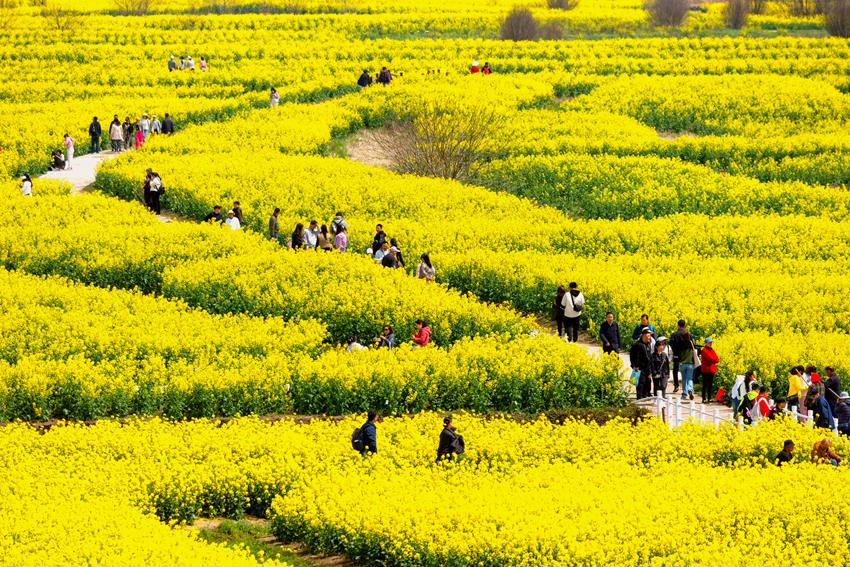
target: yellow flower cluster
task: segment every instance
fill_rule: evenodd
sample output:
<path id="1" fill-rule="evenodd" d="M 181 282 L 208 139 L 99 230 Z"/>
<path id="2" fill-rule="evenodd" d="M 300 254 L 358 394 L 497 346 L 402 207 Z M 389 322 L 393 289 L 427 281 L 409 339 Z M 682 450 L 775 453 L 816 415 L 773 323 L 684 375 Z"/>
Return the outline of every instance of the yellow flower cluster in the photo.
<path id="1" fill-rule="evenodd" d="M 426 412 L 411 418 L 387 418 L 377 423 L 378 455 L 363 459 L 351 449 L 348 437 L 363 417 L 303 422 L 242 419 L 225 424 L 203 421 L 168 423 L 157 420 L 56 426 L 42 434 L 22 424 L 0 428 L 0 511 L 6 519 L 0 527 L 1 565 L 28 565 L 79 561 L 160 565 L 252 565 L 243 553 L 198 543 L 183 530 L 170 528 L 156 521 L 191 521 L 199 516 L 270 515 L 279 537 L 307 542 L 320 552 L 347 553 L 367 563 L 476 565 L 481 563 L 568 565 L 579 563 L 627 563 L 706 564 L 723 556 L 725 564 L 746 564 L 751 557 L 753 541 L 780 541 L 786 564 L 843 564 L 850 559 L 844 515 L 823 512 L 844 507 L 842 492 L 822 489 L 843 483 L 847 468 L 808 464 L 811 445 L 828 434 L 788 421 L 772 422 L 741 432 L 732 426 L 713 428 L 689 425 L 673 431 L 653 419 L 635 426 L 618 420 L 603 426 L 569 421 L 561 427 L 542 420 L 523 423 L 468 414 L 455 415 L 455 425 L 466 440 L 467 452 L 459 462 L 434 464 L 442 415 Z M 794 462 L 779 469 L 771 464 L 786 437 L 797 442 Z M 807 494 L 793 506 L 770 506 L 786 498 L 789 485 Z M 847 438 L 833 438 L 833 446 L 842 457 L 850 452 Z M 671 485 L 680 497 L 670 498 Z"/>

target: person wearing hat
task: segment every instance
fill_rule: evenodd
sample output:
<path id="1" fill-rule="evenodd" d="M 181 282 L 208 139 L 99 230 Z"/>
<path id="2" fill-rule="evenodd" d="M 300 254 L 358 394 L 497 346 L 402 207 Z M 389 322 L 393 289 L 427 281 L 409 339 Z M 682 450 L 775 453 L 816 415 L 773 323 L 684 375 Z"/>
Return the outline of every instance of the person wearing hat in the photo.
<path id="1" fill-rule="evenodd" d="M 663 336 L 658 338 L 654 346 L 651 361 L 651 372 L 654 389 L 652 394 L 655 396 L 661 395 L 666 398 L 666 389 L 670 370 L 667 349 L 668 339 Z"/>
<path id="2" fill-rule="evenodd" d="M 701 363 L 702 389 L 702 404 L 712 401 L 714 392 L 713 389 L 713 381 L 717 371 L 717 365 L 719 358 L 713 348 L 713 339 L 709 337 L 705 339 L 705 344 L 700 351 Z"/>
<path id="3" fill-rule="evenodd" d="M 838 430 L 840 434 L 846 435 L 850 435 L 850 394 L 846 391 L 842 391 L 839 395 L 834 414 L 834 416 L 838 421 Z"/>
<path id="4" fill-rule="evenodd" d="M 241 227 L 241 225 L 233 210 L 228 210 L 227 214 L 227 218 L 225 219 L 225 223 L 233 230 L 239 230 Z"/>
<path id="5" fill-rule="evenodd" d="M 480 69 L 479 64 L 477 60 L 474 60 L 470 68 L 470 74 L 476 74 L 480 72 Z"/>
<path id="6" fill-rule="evenodd" d="M 647 327 L 641 335 L 639 340 L 633 343 L 630 352 L 630 366 L 635 373 L 639 373 L 636 386 L 636 395 L 637 399 L 648 398 L 650 394 L 651 374 L 651 362 L 653 354 L 652 344 L 651 346 L 652 333 Z"/>

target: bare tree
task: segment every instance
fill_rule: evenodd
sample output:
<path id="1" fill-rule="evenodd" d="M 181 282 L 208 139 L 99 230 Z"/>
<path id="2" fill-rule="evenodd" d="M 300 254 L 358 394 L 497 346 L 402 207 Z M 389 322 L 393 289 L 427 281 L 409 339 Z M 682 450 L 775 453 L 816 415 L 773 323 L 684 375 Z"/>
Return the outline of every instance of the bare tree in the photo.
<path id="1" fill-rule="evenodd" d="M 824 8 L 823 3 L 817 0 L 783 0 L 791 14 L 791 15 L 799 17 L 810 16 L 822 13 Z"/>
<path id="2" fill-rule="evenodd" d="M 125 15 L 147 15 L 155 6 L 155 0 L 112 0 L 118 12 Z"/>
<path id="3" fill-rule="evenodd" d="M 76 15 L 55 2 L 48 2 L 40 12 L 48 27 L 56 31 L 63 32 L 69 31 L 77 25 L 78 19 Z"/>
<path id="4" fill-rule="evenodd" d="M 554 9 L 571 10 L 577 7 L 579 3 L 579 0 L 547 0 L 547 5 L 550 9 Z"/>
<path id="5" fill-rule="evenodd" d="M 827 31 L 834 36 L 845 38 L 850 37 L 850 0 L 830 0 L 825 7 L 825 19 Z"/>
<path id="6" fill-rule="evenodd" d="M 727 26 L 734 29 L 740 29 L 744 27 L 749 16 L 750 4 L 751 0 L 727 0 L 724 10 L 724 19 Z"/>
<path id="7" fill-rule="evenodd" d="M 765 7 L 766 9 L 767 0 L 751 0 L 750 13 L 755 14 L 760 14 L 764 13 Z"/>
<path id="8" fill-rule="evenodd" d="M 683 24 L 688 14 L 690 6 L 689 0 L 647 0 L 645 7 L 649 12 L 651 20 L 655 25 L 662 26 L 677 27 Z"/>
<path id="9" fill-rule="evenodd" d="M 481 161 L 495 151 L 494 140 L 505 136 L 494 136 L 494 132 L 503 126 L 504 119 L 493 109 L 475 110 L 456 105 L 452 106 L 429 104 L 423 104 L 413 114 L 411 119 L 403 122 L 397 121 L 375 136 L 375 140 L 396 171 L 426 176 L 454 179 L 465 179 L 474 173 Z"/>
<path id="10" fill-rule="evenodd" d="M 506 40 L 518 41 L 525 40 L 533 40 L 537 39 L 538 33 L 538 23 L 529 9 L 524 7 L 514 7 L 504 20 L 501 29 L 501 39 Z"/>

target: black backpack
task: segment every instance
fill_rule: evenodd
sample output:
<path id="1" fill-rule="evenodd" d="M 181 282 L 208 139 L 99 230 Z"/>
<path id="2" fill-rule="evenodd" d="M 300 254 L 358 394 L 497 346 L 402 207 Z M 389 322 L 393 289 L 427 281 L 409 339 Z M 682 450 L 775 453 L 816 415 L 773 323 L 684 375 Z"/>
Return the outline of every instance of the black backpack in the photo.
<path id="1" fill-rule="evenodd" d="M 352 434 L 351 439 L 352 448 L 359 452 L 363 452 L 365 448 L 365 444 L 364 444 L 362 428 L 357 427 Z"/>

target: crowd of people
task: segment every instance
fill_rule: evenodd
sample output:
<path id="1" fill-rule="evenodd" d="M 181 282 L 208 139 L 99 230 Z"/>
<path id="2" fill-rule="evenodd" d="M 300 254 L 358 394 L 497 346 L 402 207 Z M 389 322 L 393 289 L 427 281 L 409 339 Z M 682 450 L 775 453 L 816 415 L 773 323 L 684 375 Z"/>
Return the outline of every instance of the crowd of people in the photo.
<path id="1" fill-rule="evenodd" d="M 465 440 L 458 432 L 453 422 L 453 418 L 449 415 L 443 419 L 443 427 L 439 435 L 436 462 L 443 460 L 452 460 L 465 452 Z M 352 447 L 362 455 L 371 454 L 377 454 L 377 424 L 379 419 L 377 412 L 369 411 L 366 422 L 360 427 L 355 429 L 351 438 Z"/>
<path id="2" fill-rule="evenodd" d="M 196 65 L 194 59 L 189 55 L 181 56 L 178 61 L 173 54 L 171 54 L 168 63 L 168 68 L 169 72 L 188 70 L 189 71 L 195 71 Z M 198 63 L 198 67 L 201 72 L 206 72 L 208 64 L 204 57 L 201 57 Z"/>
<path id="3" fill-rule="evenodd" d="M 108 136 L 112 152 L 116 153 L 141 148 L 151 136 L 163 134 L 169 135 L 175 133 L 174 124 L 170 115 L 166 113 L 161 121 L 156 114 L 150 115 L 144 113 L 133 121 L 127 115 L 122 123 L 117 113 L 105 131 Z M 63 137 L 63 149 L 57 149 L 52 153 L 50 168 L 54 170 L 68 170 L 72 169 L 75 152 L 75 140 L 66 132 Z M 90 153 L 99 153 L 103 150 L 102 141 L 104 130 L 98 118 L 94 116 L 87 130 L 90 138 Z"/>

